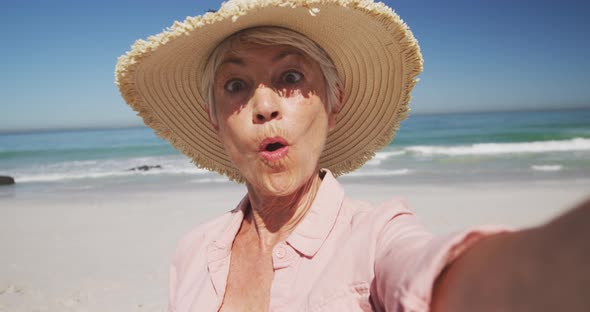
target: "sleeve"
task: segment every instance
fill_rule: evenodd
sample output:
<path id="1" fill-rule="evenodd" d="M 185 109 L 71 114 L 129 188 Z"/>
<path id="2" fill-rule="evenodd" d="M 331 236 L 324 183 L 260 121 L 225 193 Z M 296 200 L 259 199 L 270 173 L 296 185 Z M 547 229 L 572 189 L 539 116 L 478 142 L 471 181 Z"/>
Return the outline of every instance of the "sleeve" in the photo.
<path id="1" fill-rule="evenodd" d="M 385 311 L 414 312 L 425 312 L 429 310 L 432 291 L 436 280 L 443 270 L 467 249 L 482 238 L 486 236 L 506 231 L 499 227 L 486 226 L 440 236 L 434 236 L 419 222 L 417 217 L 412 214 L 402 214 L 396 216 L 389 221 L 383 229 L 378 239 L 377 244 L 375 263 L 375 286 L 377 304 Z"/>

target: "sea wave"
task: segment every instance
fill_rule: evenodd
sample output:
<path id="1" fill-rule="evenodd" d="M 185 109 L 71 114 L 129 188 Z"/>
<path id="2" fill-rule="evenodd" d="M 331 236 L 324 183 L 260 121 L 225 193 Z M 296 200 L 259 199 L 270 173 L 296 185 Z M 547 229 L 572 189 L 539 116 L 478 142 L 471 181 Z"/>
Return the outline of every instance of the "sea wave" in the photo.
<path id="1" fill-rule="evenodd" d="M 363 170 L 361 169 L 357 171 L 346 174 L 347 177 L 375 177 L 390 176 L 405 175 L 409 174 L 413 171 L 412 170 L 405 168 L 404 169 L 390 170 L 383 170 L 375 171 Z"/>
<path id="2" fill-rule="evenodd" d="M 15 180 L 17 183 L 38 182 L 54 182 L 68 180 L 85 179 L 89 178 L 93 179 L 98 178 L 113 177 L 117 177 L 133 175 L 133 172 L 99 172 L 95 173 L 54 173 L 42 174 L 20 175 L 15 175 Z"/>
<path id="3" fill-rule="evenodd" d="M 535 171 L 539 171 L 550 172 L 559 171 L 563 169 L 563 166 L 561 165 L 533 165 L 532 164 L 531 169 Z"/>
<path id="4" fill-rule="evenodd" d="M 193 183 L 199 184 L 206 183 L 226 183 L 231 181 L 227 178 L 223 177 L 216 177 L 214 178 L 206 178 L 194 179 L 188 182 Z"/>
<path id="5" fill-rule="evenodd" d="M 103 159 L 107 159 L 113 157 L 131 157 L 143 155 L 168 155 L 177 153 L 168 146 L 160 144 L 146 144 L 142 145 L 118 145 L 94 147 L 83 147 L 67 148 L 63 147 L 59 148 L 47 147 L 12 149 L 0 149 L 0 160 L 19 160 L 42 161 L 48 159 L 73 159 L 83 161 L 98 157 Z"/>
<path id="6" fill-rule="evenodd" d="M 18 169 L 10 174 L 18 183 L 37 182 L 56 182 L 70 180 L 108 178 L 112 178 L 130 176 L 153 175 L 202 175 L 210 172 L 198 168 L 183 157 L 173 156 L 167 157 L 147 157 L 124 159 L 119 159 L 80 161 L 71 161 L 37 165 Z M 147 170 L 141 170 L 145 165 Z"/>
<path id="7" fill-rule="evenodd" d="M 389 158 L 389 157 L 398 156 L 402 155 L 406 153 L 406 152 L 402 150 L 400 151 L 389 151 L 377 152 L 374 158 L 373 159 L 379 160 L 383 160 Z"/>
<path id="8" fill-rule="evenodd" d="M 433 155 L 459 156 L 468 155 L 489 155 L 508 154 L 531 153 L 561 152 L 576 151 L 590 151 L 590 139 L 580 138 L 575 138 L 568 140 L 545 141 L 533 142 L 509 143 L 484 143 L 468 145 L 454 146 L 414 146 L 406 147 L 404 150 L 415 154 L 428 156 Z"/>
<path id="9" fill-rule="evenodd" d="M 384 150 L 386 151 L 381 151 L 377 152 L 373 158 L 367 162 L 367 165 L 372 166 L 370 165 L 377 166 L 384 162 L 382 161 L 392 157 L 404 155 L 407 152 L 403 150 Z"/>
<path id="10" fill-rule="evenodd" d="M 117 171 L 95 172 L 67 172 L 55 173 L 39 174 L 19 175 L 15 175 L 15 181 L 19 183 L 34 182 L 55 182 L 68 180 L 87 179 L 132 176 L 168 174 L 174 174 L 178 175 L 183 174 L 195 174 L 193 175 L 203 174 L 202 170 L 197 168 L 191 169 L 186 169 L 172 168 L 170 169 L 152 169 L 148 171 L 141 171 L 137 170 L 133 171 Z"/>

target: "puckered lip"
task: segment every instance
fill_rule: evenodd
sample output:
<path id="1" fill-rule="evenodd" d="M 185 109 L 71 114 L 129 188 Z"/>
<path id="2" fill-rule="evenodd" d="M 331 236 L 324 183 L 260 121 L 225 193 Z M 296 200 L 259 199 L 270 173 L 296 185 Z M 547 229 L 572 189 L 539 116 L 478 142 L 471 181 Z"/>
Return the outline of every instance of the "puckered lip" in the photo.
<path id="1" fill-rule="evenodd" d="M 275 136 L 277 137 L 272 137 L 264 139 L 260 144 L 259 147 L 259 152 L 273 152 L 289 145 L 286 139 L 283 138 L 279 136 Z"/>
<path id="2" fill-rule="evenodd" d="M 273 163 L 282 159 L 288 155 L 289 149 L 289 144 L 283 137 L 276 137 L 268 138 L 263 140 L 260 145 L 258 154 L 265 162 L 269 163 Z"/>

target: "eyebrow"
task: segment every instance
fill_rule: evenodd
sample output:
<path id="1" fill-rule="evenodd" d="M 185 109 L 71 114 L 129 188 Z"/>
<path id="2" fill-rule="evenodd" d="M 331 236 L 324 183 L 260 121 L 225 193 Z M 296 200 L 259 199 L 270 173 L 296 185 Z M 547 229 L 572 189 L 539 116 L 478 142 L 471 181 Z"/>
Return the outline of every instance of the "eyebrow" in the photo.
<path id="1" fill-rule="evenodd" d="M 241 58 L 237 57 L 229 57 L 231 58 L 227 58 L 223 59 L 219 66 L 221 66 L 227 64 L 233 64 L 241 66 L 243 66 L 245 65 L 243 60 Z"/>
<path id="2" fill-rule="evenodd" d="M 289 49 L 291 50 L 285 50 L 280 53 L 274 57 L 273 57 L 272 61 L 275 62 L 277 62 L 283 59 L 288 56 L 292 55 L 301 56 L 299 57 L 303 56 L 301 52 L 295 50 Z"/>
<path id="3" fill-rule="evenodd" d="M 275 63 L 285 58 L 290 55 L 303 56 L 301 52 L 292 49 L 289 49 L 282 51 L 272 58 L 272 62 Z M 245 66 L 245 63 L 243 59 L 239 57 L 229 57 L 227 58 L 226 58 L 221 62 L 219 66 L 226 64 L 234 64 L 240 66 Z"/>

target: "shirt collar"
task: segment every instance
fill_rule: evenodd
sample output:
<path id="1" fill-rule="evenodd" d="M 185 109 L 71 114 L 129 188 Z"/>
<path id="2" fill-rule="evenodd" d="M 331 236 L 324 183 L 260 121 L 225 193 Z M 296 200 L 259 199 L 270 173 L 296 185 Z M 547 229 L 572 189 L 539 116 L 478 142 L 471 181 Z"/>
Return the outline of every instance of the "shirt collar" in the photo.
<path id="1" fill-rule="evenodd" d="M 313 257 L 318 251 L 335 225 L 340 208 L 344 199 L 344 192 L 341 186 L 329 170 L 323 169 L 325 175 L 314 200 L 309 210 L 304 218 L 287 239 L 287 243 L 304 255 L 308 257 Z"/>
<path id="2" fill-rule="evenodd" d="M 235 209 L 230 211 L 230 218 L 226 228 L 225 227 L 219 238 L 213 241 L 209 251 L 213 250 L 220 251 L 218 256 L 213 260 L 216 260 L 229 256 L 233 242 L 241 226 L 241 224 L 244 218 L 244 213 L 249 205 L 248 196 L 246 195 L 240 202 Z"/>

